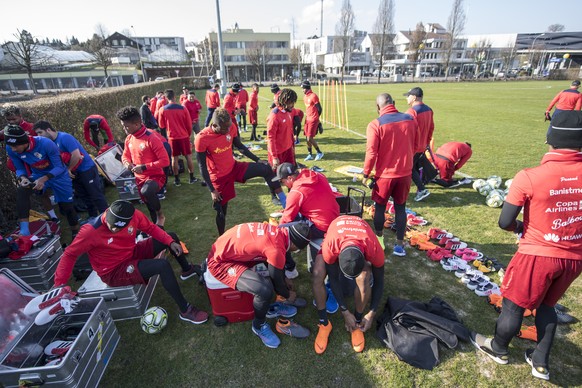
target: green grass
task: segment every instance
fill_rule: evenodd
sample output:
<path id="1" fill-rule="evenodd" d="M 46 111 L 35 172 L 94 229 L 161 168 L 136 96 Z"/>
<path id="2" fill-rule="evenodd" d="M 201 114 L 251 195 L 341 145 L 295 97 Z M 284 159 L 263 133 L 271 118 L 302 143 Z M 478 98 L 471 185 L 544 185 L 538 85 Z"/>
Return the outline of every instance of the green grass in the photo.
<path id="1" fill-rule="evenodd" d="M 516 338 L 510 348 L 511 364 L 502 367 L 475 351 L 471 344 L 461 343 L 455 351 L 440 347 L 441 364 L 432 371 L 418 370 L 401 361 L 377 340 L 372 330 L 366 334 L 366 350 L 360 354 L 352 352 L 349 335 L 343 328 L 343 320 L 336 314 L 331 316 L 334 327 L 326 354 L 317 357 L 313 349 L 317 319 L 315 309 L 310 306 L 300 310 L 295 320 L 313 330 L 309 339 L 300 340 L 284 337 L 278 350 L 268 349 L 251 332 L 250 321 L 218 328 L 210 322 L 199 326 L 190 325 L 178 319 L 176 306 L 159 284 L 150 304 L 162 306 L 170 313 L 168 327 L 159 335 L 147 335 L 140 330 L 138 320 L 117 322 L 122 339 L 102 381 L 102 386 L 307 386 L 328 387 L 416 386 L 429 387 L 456 386 L 538 386 L 543 385 L 582 386 L 582 373 L 579 356 L 582 352 L 582 323 L 558 327 L 551 361 L 552 384 L 544 384 L 531 376 L 529 367 L 523 359 L 523 352 L 532 343 Z M 542 118 L 548 102 L 558 91 L 567 87 L 567 82 L 422 83 L 426 102 L 435 112 L 435 142 L 437 146 L 448 141 L 467 141 L 473 144 L 474 155 L 462 171 L 474 177 L 485 177 L 495 174 L 507 180 L 522 168 L 537 165 L 546 149 L 544 142 L 547 125 Z M 469 328 L 491 336 L 497 315 L 486 301 L 465 288 L 454 275 L 444 272 L 437 263 L 430 262 L 418 251 L 410 247 L 406 258 L 387 257 L 384 302 L 388 295 L 424 301 L 439 295 L 454 307 Z M 469 187 L 445 189 L 430 184 L 431 197 L 419 204 L 410 199 L 407 205 L 430 221 L 432 226 L 445 228 L 488 255 L 507 263 L 516 249 L 514 236 L 499 229 L 496 225 L 500 210 L 486 207 L 483 198 Z M 199 185 L 182 185 L 179 189 L 169 184 L 167 198 L 162 204 L 167 217 L 166 228 L 177 232 L 190 248 L 190 261 L 202 262 L 217 235 L 209 192 Z M 324 134 L 317 138 L 326 157 L 316 165 L 324 168 L 331 183 L 343 192 L 353 179 L 334 172 L 334 168 L 348 164 L 362 166 L 366 139 L 327 125 Z M 348 86 L 350 130 L 364 134 L 367 124 L 376 117 L 375 96 L 381 92 L 388 92 L 394 97 L 400 110 L 407 109 L 404 94 L 412 85 L 407 84 Z M 261 180 L 253 180 L 237 187 L 237 198 L 229 203 L 227 228 L 243 222 L 268 220 L 268 213 L 276 210 L 270 203 L 268 191 Z M 204 288 L 192 279 L 180 284 L 188 299 L 201 309 L 211 310 Z M 562 301 L 574 316 L 582 317 L 581 284 L 579 279 L 572 286 Z M 301 276 L 297 279 L 298 294 L 310 301 L 312 297 L 309 276 L 306 272 L 305 253 L 296 256 Z M 272 96 L 267 88 L 262 88 L 259 113 L 264 122 Z M 305 156 L 306 150 L 303 142 L 297 149 L 298 161 Z M 387 230 L 386 235 L 390 244 L 395 237 Z M 116 196 L 109 187 L 110 200 Z M 259 155 L 266 156 L 265 145 Z M 250 136 L 242 133 L 243 142 Z M 533 324 L 529 317 L 524 323 Z"/>

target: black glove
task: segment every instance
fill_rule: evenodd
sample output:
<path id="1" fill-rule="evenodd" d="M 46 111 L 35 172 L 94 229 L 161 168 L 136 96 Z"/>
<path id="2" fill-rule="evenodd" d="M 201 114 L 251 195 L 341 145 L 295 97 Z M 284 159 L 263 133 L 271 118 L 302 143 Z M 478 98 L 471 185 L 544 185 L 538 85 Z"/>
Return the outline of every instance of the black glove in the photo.
<path id="1" fill-rule="evenodd" d="M 322 134 L 324 130 L 321 121 L 318 125 L 318 133 L 321 134 Z"/>
<path id="2" fill-rule="evenodd" d="M 551 117 L 550 112 L 547 112 L 546 110 L 545 115 L 545 121 L 551 121 Z"/>

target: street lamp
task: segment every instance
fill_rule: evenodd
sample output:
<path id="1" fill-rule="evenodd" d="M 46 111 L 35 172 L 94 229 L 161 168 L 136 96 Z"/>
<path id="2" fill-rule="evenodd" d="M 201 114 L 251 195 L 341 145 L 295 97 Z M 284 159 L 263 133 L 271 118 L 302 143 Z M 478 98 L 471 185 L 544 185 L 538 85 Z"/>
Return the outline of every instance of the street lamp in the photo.
<path id="1" fill-rule="evenodd" d="M 142 72 L 142 80 L 145 84 L 146 81 L 145 76 L 145 72 L 143 66 L 141 54 L 140 45 L 136 37 L 137 34 L 136 33 L 133 25 L 130 26 L 133 31 L 136 44 L 137 44 L 138 56 L 139 61 L 140 65 L 140 68 Z"/>
<path id="2" fill-rule="evenodd" d="M 545 35 L 545 33 L 543 33 L 535 37 L 532 43 L 530 57 L 530 65 L 532 72 L 531 77 L 533 78 L 534 73 L 533 64 L 534 49 L 536 40 L 541 37 Z"/>

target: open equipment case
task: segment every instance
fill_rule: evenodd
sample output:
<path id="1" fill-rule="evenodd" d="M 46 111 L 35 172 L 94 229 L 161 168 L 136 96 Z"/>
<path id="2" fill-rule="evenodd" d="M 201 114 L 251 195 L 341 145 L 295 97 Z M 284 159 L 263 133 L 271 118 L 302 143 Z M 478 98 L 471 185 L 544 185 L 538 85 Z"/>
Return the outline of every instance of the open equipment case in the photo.
<path id="1" fill-rule="evenodd" d="M 120 337 L 112 318 L 102 298 L 83 298 L 70 313 L 59 315 L 50 322 L 41 326 L 34 324 L 34 316 L 27 316 L 22 311 L 29 301 L 38 294 L 27 284 L 7 269 L 0 269 L 0 386 L 6 387 L 39 386 L 64 387 L 97 387 L 100 380 L 118 344 Z M 44 348 L 55 340 L 63 340 L 74 341 L 70 348 L 56 365 L 46 365 L 49 360 L 44 352 Z"/>
<path id="2" fill-rule="evenodd" d="M 119 145 L 114 146 L 94 159 L 99 168 L 103 173 L 108 181 L 116 186 L 119 195 L 119 199 L 131 201 L 140 199 L 139 192 L 134 175 L 122 165 L 121 159 L 123 151 Z"/>

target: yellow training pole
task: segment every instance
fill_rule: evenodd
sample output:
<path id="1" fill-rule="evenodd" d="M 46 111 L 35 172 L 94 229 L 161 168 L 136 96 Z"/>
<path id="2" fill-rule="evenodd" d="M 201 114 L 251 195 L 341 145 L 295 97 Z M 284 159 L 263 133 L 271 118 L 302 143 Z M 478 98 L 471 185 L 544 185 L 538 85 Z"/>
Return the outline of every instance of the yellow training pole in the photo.
<path id="1" fill-rule="evenodd" d="M 348 112 L 347 97 L 346 86 L 344 81 L 344 86 L 343 90 L 344 94 L 344 98 L 345 116 L 345 128 L 348 129 L 349 129 L 348 116 Z"/>
<path id="2" fill-rule="evenodd" d="M 341 128 L 342 121 L 341 106 L 341 99 L 339 99 L 341 85 L 341 81 L 338 81 L 335 95 L 335 99 L 337 100 L 337 112 L 338 118 L 337 122 L 338 128 Z"/>
<path id="3" fill-rule="evenodd" d="M 331 115 L 332 113 L 332 124 L 335 128 L 336 124 L 336 116 L 335 109 L 336 101 L 334 97 L 335 97 L 336 82 L 335 83 L 335 79 L 332 83 L 331 92 L 332 110 Z"/>

